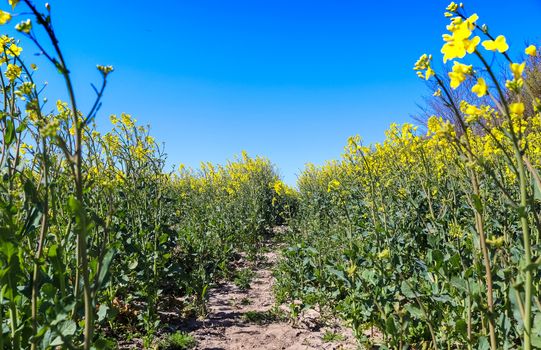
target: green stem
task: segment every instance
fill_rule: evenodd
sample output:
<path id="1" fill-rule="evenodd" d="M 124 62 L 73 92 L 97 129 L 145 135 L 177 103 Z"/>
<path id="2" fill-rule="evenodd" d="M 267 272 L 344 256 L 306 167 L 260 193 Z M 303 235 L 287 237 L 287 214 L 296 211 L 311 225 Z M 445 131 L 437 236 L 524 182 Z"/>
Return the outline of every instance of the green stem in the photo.
<path id="1" fill-rule="evenodd" d="M 523 316 L 524 329 L 524 345 L 523 343 L 524 350 L 530 350 L 531 348 L 532 294 L 533 285 L 532 272 L 528 267 L 532 262 L 531 251 L 530 230 L 529 221 L 527 215 L 528 194 L 527 189 L 527 180 L 524 163 L 523 163 L 521 154 L 517 144 L 515 144 L 515 155 L 517 159 L 519 175 L 520 191 L 520 220 L 523 233 L 524 255 L 524 265 L 525 269 L 523 270 L 525 283 L 524 318 Z"/>
<path id="2" fill-rule="evenodd" d="M 20 349 L 20 341 L 19 336 L 17 330 L 18 326 L 17 307 L 16 309 L 15 301 L 11 300 L 10 301 L 9 305 L 10 315 L 10 321 L 12 341 L 13 345 L 13 349 Z M 9 285 L 10 289 L 14 292 L 16 288 L 14 288 L 13 283 L 11 277 L 8 277 Z"/>
<path id="3" fill-rule="evenodd" d="M 0 349 L 4 349 L 4 338 L 3 329 L 1 328 L 3 324 L 3 314 L 4 310 L 3 309 L 3 288 L 0 288 Z"/>

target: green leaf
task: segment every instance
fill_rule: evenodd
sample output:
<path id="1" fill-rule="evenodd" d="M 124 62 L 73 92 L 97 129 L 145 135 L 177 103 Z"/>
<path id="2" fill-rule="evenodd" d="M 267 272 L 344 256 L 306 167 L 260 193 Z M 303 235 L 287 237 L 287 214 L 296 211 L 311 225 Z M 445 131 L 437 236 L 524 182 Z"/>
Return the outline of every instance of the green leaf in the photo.
<path id="1" fill-rule="evenodd" d="M 397 330 L 396 327 L 393 317 L 388 317 L 385 324 L 386 332 L 389 334 L 396 334 Z"/>
<path id="2" fill-rule="evenodd" d="M 531 332 L 532 330 L 532 334 L 536 334 L 537 336 L 541 337 L 541 313 L 537 313 L 534 317 L 533 326 Z"/>
<path id="3" fill-rule="evenodd" d="M 165 233 L 161 235 L 159 239 L 160 244 L 163 244 L 167 242 L 169 238 L 169 235 Z"/>
<path id="4" fill-rule="evenodd" d="M 487 337 L 485 336 L 481 336 L 478 341 L 478 349 L 481 350 L 488 350 L 490 349 L 490 345 Z"/>
<path id="5" fill-rule="evenodd" d="M 348 280 L 345 276 L 344 272 L 340 270 L 338 270 L 333 267 L 327 266 L 327 270 L 333 275 L 339 279 L 339 280 L 348 282 Z"/>
<path id="6" fill-rule="evenodd" d="M 541 178 L 539 173 L 526 158 L 525 160 L 525 164 L 532 176 L 532 185 L 534 188 L 534 199 L 537 200 L 541 200 Z"/>
<path id="7" fill-rule="evenodd" d="M 106 253 L 103 258 L 101 267 L 95 288 L 96 288 L 97 291 L 102 285 L 106 278 L 108 274 L 110 265 L 115 253 L 115 249 L 111 249 L 106 252 Z"/>
<path id="8" fill-rule="evenodd" d="M 115 348 L 116 343 L 113 341 L 107 339 L 101 338 L 100 338 L 96 340 L 92 346 L 91 349 L 100 350 L 106 350 Z"/>
<path id="9" fill-rule="evenodd" d="M 413 318 L 422 320 L 424 319 L 424 315 L 422 311 L 419 307 L 413 306 L 412 304 L 409 304 L 405 305 L 406 310 L 408 311 Z"/>
<path id="10" fill-rule="evenodd" d="M 105 304 L 101 304 L 99 307 L 97 314 L 98 318 L 98 322 L 101 322 L 106 316 L 109 309 L 109 307 Z"/>
<path id="11" fill-rule="evenodd" d="M 537 348 L 541 348 L 541 337 L 536 335 L 532 335 L 531 339 L 531 343 L 533 346 Z"/>
<path id="12" fill-rule="evenodd" d="M 457 276 L 453 276 L 450 281 L 451 285 L 457 289 L 461 291 L 466 292 L 468 291 L 467 285 L 465 280 Z"/>
<path id="13" fill-rule="evenodd" d="M 64 342 L 61 336 L 58 336 L 48 345 L 53 346 L 59 346 L 64 344 Z"/>
<path id="14" fill-rule="evenodd" d="M 8 147 L 12 144 L 15 139 L 16 136 L 14 123 L 12 119 L 8 119 L 6 123 L 6 127 L 5 142 Z"/>
<path id="15" fill-rule="evenodd" d="M 541 264 L 537 263 L 530 263 L 522 269 L 525 272 L 529 272 L 527 271 L 533 272 L 539 269 L 539 268 Z"/>
<path id="16" fill-rule="evenodd" d="M 207 292 L 209 285 L 207 284 L 205 284 L 201 293 L 201 299 L 205 299 L 206 297 Z"/>
<path id="17" fill-rule="evenodd" d="M 473 200 L 474 208 L 478 213 L 482 213 L 483 211 L 483 204 L 481 199 L 478 195 L 474 194 L 471 195 Z"/>
<path id="18" fill-rule="evenodd" d="M 73 196 L 70 196 L 68 200 L 68 206 L 70 210 L 71 213 L 75 215 L 79 215 L 80 214 L 82 210 L 82 206 L 80 202 Z"/>
<path id="19" fill-rule="evenodd" d="M 77 328 L 76 323 L 72 320 L 67 320 L 63 322 L 62 323 L 59 329 L 60 334 L 64 337 L 69 336 L 71 336 L 75 334 Z"/>
<path id="20" fill-rule="evenodd" d="M 401 291 L 403 295 L 407 298 L 412 299 L 420 295 L 419 293 L 414 293 L 407 282 L 405 281 L 404 280 L 401 284 Z"/>
<path id="21" fill-rule="evenodd" d="M 50 283 L 44 283 L 41 288 L 42 293 L 46 296 L 51 299 L 54 298 L 56 290 L 58 290 Z"/>
<path id="22" fill-rule="evenodd" d="M 455 328 L 456 332 L 460 334 L 465 338 L 467 337 L 467 323 L 466 321 L 462 319 L 458 319 L 456 322 Z"/>

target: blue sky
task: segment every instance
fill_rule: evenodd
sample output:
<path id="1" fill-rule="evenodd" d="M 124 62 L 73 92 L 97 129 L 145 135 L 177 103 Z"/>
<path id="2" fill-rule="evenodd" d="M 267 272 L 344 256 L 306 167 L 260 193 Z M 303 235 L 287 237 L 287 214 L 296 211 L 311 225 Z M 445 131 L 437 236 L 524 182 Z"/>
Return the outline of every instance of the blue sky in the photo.
<path id="1" fill-rule="evenodd" d="M 151 124 L 155 139 L 165 142 L 170 164 L 196 166 L 202 161 L 224 162 L 245 149 L 249 154 L 267 156 L 277 166 L 287 182 L 292 185 L 307 161 L 318 164 L 339 157 L 349 136 L 360 134 L 366 142 L 380 141 L 389 123 L 410 121 L 428 90 L 412 71 L 413 62 L 424 52 L 434 53 L 440 61 L 441 36 L 448 20 L 442 15 L 448 2 L 436 0 L 417 1 L 289 0 L 189 0 L 152 2 L 144 1 L 52 1 L 53 20 L 69 66 L 73 71 L 78 97 L 84 106 L 90 104 L 92 93 L 89 83 L 100 81 L 95 64 L 111 64 L 115 66 L 98 120 L 101 129 L 108 129 L 108 114 L 131 113 L 140 123 Z M 526 42 L 541 43 L 541 34 L 538 24 L 541 17 L 541 2 L 533 0 L 504 1 L 466 1 L 467 7 L 479 14 L 481 23 L 487 23 L 494 34 L 505 34 L 516 55 Z M 63 96 L 61 83 L 54 74 L 40 71 L 42 80 L 49 82 L 47 95 L 51 101 Z M 25 46 L 25 54 L 37 52 L 31 44 Z M 39 63 L 43 58 L 31 58 Z"/>

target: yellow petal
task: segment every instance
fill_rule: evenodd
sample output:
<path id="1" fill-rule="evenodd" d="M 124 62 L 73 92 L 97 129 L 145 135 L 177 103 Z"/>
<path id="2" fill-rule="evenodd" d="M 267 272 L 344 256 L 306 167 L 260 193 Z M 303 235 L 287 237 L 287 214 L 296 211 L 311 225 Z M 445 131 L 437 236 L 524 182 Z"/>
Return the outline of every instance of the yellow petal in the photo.
<path id="1" fill-rule="evenodd" d="M 506 39 L 503 35 L 499 35 L 494 41 L 492 40 L 485 40 L 482 44 L 485 49 L 489 51 L 497 51 L 501 53 L 503 53 L 507 51 L 509 47 L 507 43 L 506 44 Z"/>
<path id="2" fill-rule="evenodd" d="M 536 56 L 537 54 L 537 49 L 535 45 L 530 45 L 525 49 L 525 53 L 530 56 Z"/>
<path id="3" fill-rule="evenodd" d="M 511 113 L 516 115 L 518 116 L 522 116 L 524 112 L 525 108 L 523 103 L 519 102 L 515 103 L 513 103 L 509 105 L 509 109 Z"/>
<path id="4" fill-rule="evenodd" d="M 523 76 L 522 75 L 525 68 L 525 62 L 524 62 L 520 64 L 518 63 L 512 63 L 510 64 L 510 68 L 513 74 L 515 80 L 519 79 Z"/>
<path id="5" fill-rule="evenodd" d="M 501 53 L 502 53 L 506 52 L 509 48 L 508 44 L 506 42 L 506 38 L 502 35 L 501 35 L 497 37 L 495 41 L 496 43 L 496 49 Z"/>
<path id="6" fill-rule="evenodd" d="M 481 40 L 479 36 L 475 36 L 473 39 L 465 41 L 465 45 L 466 51 L 470 54 L 474 52 Z"/>
<path id="7" fill-rule="evenodd" d="M 486 50 L 491 51 L 495 51 L 495 45 L 494 41 L 490 40 L 485 40 L 482 44 L 482 45 Z"/>
<path id="8" fill-rule="evenodd" d="M 11 16 L 12 17 L 10 13 L 0 10 L 0 25 L 3 25 L 7 23 L 11 20 Z"/>
<path id="9" fill-rule="evenodd" d="M 426 71 L 426 80 L 429 80 L 431 76 L 432 77 L 435 73 L 434 70 L 430 67 L 428 67 L 428 69 Z"/>
<path id="10" fill-rule="evenodd" d="M 487 92 L 487 86 L 485 81 L 483 78 L 479 78 L 476 84 L 472 88 L 472 92 L 476 94 L 479 97 L 483 97 Z"/>

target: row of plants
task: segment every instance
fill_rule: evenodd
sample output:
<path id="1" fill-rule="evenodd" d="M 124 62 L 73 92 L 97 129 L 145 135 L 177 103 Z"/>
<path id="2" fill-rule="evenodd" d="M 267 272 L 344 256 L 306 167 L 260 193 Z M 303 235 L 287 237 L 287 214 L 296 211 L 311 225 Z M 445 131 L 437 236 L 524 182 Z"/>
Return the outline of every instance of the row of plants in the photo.
<path id="1" fill-rule="evenodd" d="M 279 302 L 288 303 L 294 316 L 306 308 L 319 308 L 323 314 L 338 316 L 348 323 L 360 341 L 392 349 L 420 348 L 427 349 L 524 349 L 541 348 L 540 248 L 541 220 L 541 88 L 540 59 L 537 46 L 528 46 L 519 61 L 512 60 L 505 37 L 492 35 L 476 14 L 468 15 L 463 5 L 450 3 L 445 14 L 450 20 L 442 49 L 444 63 L 452 61 L 447 74 L 437 73 L 430 55 L 423 55 L 414 66 L 419 77 L 428 81 L 434 93 L 428 109 L 434 113 L 422 127 L 409 124 L 391 126 L 383 142 L 365 147 L 358 136 L 350 138 L 342 159 L 319 166 L 308 166 L 298 180 L 298 212 L 292 223 L 293 231 L 276 272 L 276 294 Z"/>
<path id="2" fill-rule="evenodd" d="M 52 104 L 45 97 L 46 87 L 39 79 L 37 64 L 24 60 L 19 40 L 3 35 L 0 39 L 0 148 L 0 349 L 27 349 L 74 348 L 91 349 L 115 348 L 117 339 L 124 340 L 130 336 L 139 336 L 147 348 L 156 344 L 155 339 L 171 323 L 164 311 L 173 309 L 178 317 L 193 309 L 197 314 L 205 313 L 205 302 L 209 286 L 218 279 L 235 275 L 231 263 L 242 256 L 255 260 L 270 228 L 281 223 L 292 207 L 292 191 L 283 185 L 274 167 L 267 159 L 250 157 L 245 154 L 223 166 L 204 165 L 198 170 L 167 171 L 165 151 L 150 134 L 149 127 L 141 126 L 128 114 L 113 115 L 107 132 L 100 132 L 94 123 L 113 67 L 97 66 L 102 79 L 95 91 L 95 100 L 88 112 L 80 111 L 71 71 L 66 62 L 54 29 L 50 4 L 38 8 L 30 1 L 10 1 L 13 10 L 0 12 L 0 24 L 14 21 L 15 13 L 24 17 L 15 27 L 20 37 L 33 44 L 39 55 L 32 57 L 46 68 L 48 63 L 65 82 L 68 101 Z"/>

